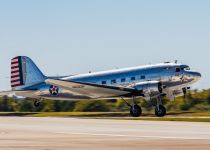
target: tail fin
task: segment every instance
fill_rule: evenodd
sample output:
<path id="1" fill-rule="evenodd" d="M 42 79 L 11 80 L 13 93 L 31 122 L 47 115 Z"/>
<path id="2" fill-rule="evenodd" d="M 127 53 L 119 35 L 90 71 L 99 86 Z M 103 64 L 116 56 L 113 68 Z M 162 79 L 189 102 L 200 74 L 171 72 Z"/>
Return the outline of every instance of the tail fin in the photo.
<path id="1" fill-rule="evenodd" d="M 13 58 L 11 61 L 11 84 L 12 90 L 20 90 L 25 88 L 31 86 L 38 84 L 42 82 L 44 82 L 45 78 L 46 78 L 43 74 L 30 58 L 29 58 L 25 56 L 20 56 Z"/>

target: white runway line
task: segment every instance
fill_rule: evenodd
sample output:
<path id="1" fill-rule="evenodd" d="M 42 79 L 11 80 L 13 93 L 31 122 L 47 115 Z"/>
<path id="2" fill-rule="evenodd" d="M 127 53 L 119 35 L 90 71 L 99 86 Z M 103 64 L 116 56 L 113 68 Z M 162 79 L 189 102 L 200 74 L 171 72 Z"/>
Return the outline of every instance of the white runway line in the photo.
<path id="1" fill-rule="evenodd" d="M 199 138 L 187 137 L 180 137 L 176 136 L 178 137 L 172 136 L 144 136 L 146 135 L 140 136 L 133 136 L 129 135 L 117 134 L 104 134 L 88 133 L 77 133 L 61 132 L 54 132 L 57 134 L 65 134 L 80 135 L 96 136 L 116 137 L 121 137 L 136 138 L 142 138 L 157 139 L 173 139 L 188 140 L 210 140 L 210 138 L 198 137 Z"/>

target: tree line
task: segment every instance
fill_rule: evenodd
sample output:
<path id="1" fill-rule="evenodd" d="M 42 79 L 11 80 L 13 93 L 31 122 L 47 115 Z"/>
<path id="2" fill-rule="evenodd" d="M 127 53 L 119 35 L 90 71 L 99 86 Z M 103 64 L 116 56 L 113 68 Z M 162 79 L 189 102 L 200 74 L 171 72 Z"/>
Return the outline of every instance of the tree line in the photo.
<path id="1" fill-rule="evenodd" d="M 20 100 L 16 100 L 5 96 L 5 97 L 0 98 L 0 112 L 120 112 L 127 111 L 129 110 L 127 106 L 124 101 L 120 99 L 106 100 L 92 100 L 70 101 L 62 101 L 56 100 L 58 101 L 48 100 L 43 100 L 40 106 L 35 108 L 34 104 L 34 100 L 32 99 Z M 210 90 L 204 90 L 200 91 L 196 90 L 193 90 L 188 92 L 186 96 L 175 98 L 177 99 L 173 102 L 168 100 L 169 99 L 164 98 L 164 104 L 166 107 L 168 111 L 210 111 Z M 142 107 L 144 111 L 153 111 L 155 102 L 155 100 L 150 101 L 152 102 L 147 102 L 143 99 L 139 99 L 138 102 Z M 128 99 L 128 102 L 132 103 L 132 101 Z"/>

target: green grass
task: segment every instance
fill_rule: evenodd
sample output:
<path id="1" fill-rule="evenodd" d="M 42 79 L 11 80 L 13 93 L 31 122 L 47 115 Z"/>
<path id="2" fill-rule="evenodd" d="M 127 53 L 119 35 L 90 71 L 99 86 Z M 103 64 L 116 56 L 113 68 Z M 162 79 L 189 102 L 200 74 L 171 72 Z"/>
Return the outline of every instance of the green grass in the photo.
<path id="1" fill-rule="evenodd" d="M 0 112 L 0 116 L 26 116 L 43 117 L 54 116 L 54 117 L 58 116 L 56 117 L 130 117 L 129 112 Z M 210 117 L 210 112 L 171 112 L 167 114 L 167 117 Z M 141 115 L 144 117 L 155 117 L 155 116 L 152 112 L 148 112 Z"/>
<path id="2" fill-rule="evenodd" d="M 178 121 L 197 122 L 210 122 L 210 112 L 173 112 L 169 113 L 166 117 L 160 118 L 154 116 L 154 114 L 150 113 L 144 113 L 142 116 L 142 117 L 135 118 L 131 117 L 130 116 L 128 112 L 0 112 L 0 116 L 14 116 L 33 117 L 80 117 L 94 119 L 106 119 L 125 120 L 142 120 L 161 121 Z"/>
<path id="3" fill-rule="evenodd" d="M 196 117 L 192 117 L 188 118 L 184 117 L 180 118 L 181 117 L 172 117 L 174 118 L 169 117 L 165 117 L 161 118 L 155 117 L 151 118 L 153 117 L 147 117 L 131 118 L 119 118 L 121 117 L 113 118 L 106 118 L 108 117 L 101 118 L 97 117 L 94 119 L 106 119 L 121 120 L 140 120 L 155 121 L 177 121 L 192 122 L 210 122 L 210 118 L 207 118 L 203 117 L 205 118 L 201 117 L 203 118 Z"/>
<path id="4" fill-rule="evenodd" d="M 35 117 L 127 117 L 130 115 L 126 112 L 0 112 L 0 116 L 18 116 Z"/>
<path id="5" fill-rule="evenodd" d="M 50 116 L 57 117 L 124 117 L 128 116 L 128 113 L 124 112 L 46 112 L 42 113 L 39 113 L 30 115 L 28 116 L 41 117 L 46 117 Z"/>

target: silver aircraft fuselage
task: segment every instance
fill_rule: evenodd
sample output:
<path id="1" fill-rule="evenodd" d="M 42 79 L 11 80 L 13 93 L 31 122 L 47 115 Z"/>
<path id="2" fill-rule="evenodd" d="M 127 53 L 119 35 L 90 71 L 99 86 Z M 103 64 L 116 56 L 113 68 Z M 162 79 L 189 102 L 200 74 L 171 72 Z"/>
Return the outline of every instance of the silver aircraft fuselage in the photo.
<path id="1" fill-rule="evenodd" d="M 137 90 L 144 90 L 144 83 L 153 82 L 160 82 L 164 87 L 164 93 L 167 94 L 171 92 L 177 96 L 181 94 L 180 91 L 182 89 L 190 86 L 201 78 L 201 74 L 199 72 L 191 71 L 189 66 L 175 63 L 170 63 L 166 62 L 168 63 L 164 63 L 153 65 L 141 66 L 122 69 L 118 69 L 107 71 L 98 72 L 75 75 L 63 77 L 48 77 L 51 78 L 60 79 L 68 81 L 73 81 L 87 83 L 91 83 L 99 85 L 115 86 L 120 87 L 134 87 L 139 89 Z M 37 89 L 36 91 L 28 93 L 26 92 L 20 96 L 26 95 L 24 96 L 29 97 L 42 97 L 48 99 L 68 100 L 79 99 L 88 99 L 87 97 L 78 95 L 74 97 L 74 93 L 64 89 L 60 88 L 59 91 L 59 95 L 55 96 L 49 93 L 50 84 L 42 83 L 34 86 L 28 87 L 23 90 L 32 90 Z M 109 97 L 105 97 L 95 97 L 100 98 L 109 99 Z M 149 91 L 153 90 L 150 87 Z"/>
<path id="2" fill-rule="evenodd" d="M 115 99 L 120 98 L 124 100 L 129 107 L 131 116 L 136 117 L 140 116 L 142 113 L 141 107 L 137 104 L 136 99 L 138 97 L 142 97 L 147 101 L 154 99 L 156 99 L 155 111 L 155 115 L 159 117 L 165 116 L 167 112 L 165 107 L 163 106 L 162 99 L 165 96 L 172 100 L 179 96 L 185 95 L 190 86 L 201 78 L 201 74 L 198 72 L 190 70 L 189 66 L 180 64 L 167 62 L 159 64 L 126 68 L 106 71 L 66 76 L 49 77 L 44 75 L 41 71 L 29 57 L 25 56 L 18 56 L 11 59 L 11 91 L 0 92 L 0 96 L 10 96 L 16 99 L 32 98 L 35 99 L 34 106 L 38 107 L 40 105 L 40 101 L 44 99 L 59 100 L 70 100 L 93 99 L 101 100 L 106 99 Z M 128 103 L 124 98 L 132 98 L 132 104 Z"/>

